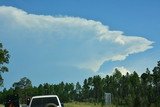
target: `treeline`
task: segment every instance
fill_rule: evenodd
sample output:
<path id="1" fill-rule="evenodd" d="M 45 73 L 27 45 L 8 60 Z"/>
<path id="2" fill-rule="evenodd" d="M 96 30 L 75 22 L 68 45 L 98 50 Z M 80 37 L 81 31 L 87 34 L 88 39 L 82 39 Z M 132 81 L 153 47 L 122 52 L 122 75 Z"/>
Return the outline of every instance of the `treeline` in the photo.
<path id="1" fill-rule="evenodd" d="M 0 94 L 0 103 L 4 103 L 4 99 L 9 95 L 14 94 L 19 94 L 21 104 L 22 103 L 26 103 L 26 100 L 31 97 L 36 95 L 55 94 L 59 96 L 62 102 L 69 102 L 74 101 L 83 102 L 102 103 L 102 106 L 105 102 L 104 95 L 106 93 L 111 93 L 112 97 L 112 103 L 117 106 L 120 105 L 128 107 L 159 107 L 160 105 L 160 61 L 158 61 L 157 66 L 156 65 L 152 71 L 151 72 L 148 68 L 142 75 L 139 76 L 135 71 L 131 74 L 127 73 L 126 75 L 122 75 L 120 71 L 116 68 L 113 75 L 108 75 L 104 78 L 98 75 L 84 80 L 83 85 L 78 82 L 76 84 L 70 83 L 66 83 L 62 82 L 58 84 L 52 84 L 44 83 L 46 84 L 41 84 L 38 86 L 32 86 L 32 85 L 31 81 L 27 78 L 26 77 L 22 78 L 19 82 L 15 82 L 12 87 L 8 90 L 4 89 Z"/>

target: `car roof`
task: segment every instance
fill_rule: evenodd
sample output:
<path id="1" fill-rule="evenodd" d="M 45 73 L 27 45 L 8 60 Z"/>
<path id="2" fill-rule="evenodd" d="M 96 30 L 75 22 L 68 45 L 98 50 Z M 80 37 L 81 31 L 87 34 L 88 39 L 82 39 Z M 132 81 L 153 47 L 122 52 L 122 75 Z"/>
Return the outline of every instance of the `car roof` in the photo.
<path id="1" fill-rule="evenodd" d="M 39 96 L 34 96 L 31 98 L 39 98 L 52 97 L 59 97 L 56 95 L 41 95 Z"/>

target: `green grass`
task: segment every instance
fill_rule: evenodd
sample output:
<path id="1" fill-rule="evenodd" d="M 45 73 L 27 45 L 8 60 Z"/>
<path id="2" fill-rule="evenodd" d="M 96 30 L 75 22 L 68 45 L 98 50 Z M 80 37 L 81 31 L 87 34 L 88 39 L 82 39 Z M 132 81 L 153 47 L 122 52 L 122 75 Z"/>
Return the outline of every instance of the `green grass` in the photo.
<path id="1" fill-rule="evenodd" d="M 90 103 L 84 103 L 80 102 L 82 103 L 78 102 L 73 102 L 71 103 L 66 103 L 65 102 L 64 107 L 102 107 L 101 104 L 95 104 L 97 105 Z M 102 106 L 105 107 L 116 107 L 112 105 L 104 105 L 106 106 Z"/>
<path id="2" fill-rule="evenodd" d="M 4 107 L 4 105 L 0 104 L 0 107 Z"/>
<path id="3" fill-rule="evenodd" d="M 71 103 L 66 103 L 65 102 L 64 107 L 103 107 L 99 104 L 97 104 L 95 105 L 91 103 L 87 103 L 77 102 L 73 102 Z M 116 107 L 112 105 L 105 105 L 107 106 L 103 106 L 106 107 Z M 0 104 L 0 107 L 4 107 L 4 105 Z"/>

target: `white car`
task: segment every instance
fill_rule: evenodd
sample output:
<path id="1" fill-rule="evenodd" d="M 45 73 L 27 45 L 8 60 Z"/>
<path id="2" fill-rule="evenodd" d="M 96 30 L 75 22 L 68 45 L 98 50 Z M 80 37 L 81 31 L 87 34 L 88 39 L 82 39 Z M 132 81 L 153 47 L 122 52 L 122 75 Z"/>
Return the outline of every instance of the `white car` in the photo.
<path id="1" fill-rule="evenodd" d="M 41 96 L 35 96 L 31 98 L 30 102 L 28 107 L 63 107 L 63 104 L 61 104 L 59 99 L 57 95 L 45 95 Z"/>

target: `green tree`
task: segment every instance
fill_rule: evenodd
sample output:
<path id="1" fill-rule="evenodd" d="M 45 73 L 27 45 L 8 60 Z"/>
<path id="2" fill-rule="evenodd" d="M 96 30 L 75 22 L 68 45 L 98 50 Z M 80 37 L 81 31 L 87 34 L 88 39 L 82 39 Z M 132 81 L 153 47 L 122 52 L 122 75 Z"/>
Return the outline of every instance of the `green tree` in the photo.
<path id="1" fill-rule="evenodd" d="M 130 75 L 128 72 L 126 75 L 122 77 L 121 81 L 122 85 L 122 98 L 125 104 L 126 105 L 130 107 L 132 107 L 133 103 L 132 94 L 130 93 L 134 93 L 132 87 L 131 89 L 132 85 L 131 87 Z"/>
<path id="2" fill-rule="evenodd" d="M 32 83 L 31 82 L 27 77 L 22 77 L 24 78 L 21 78 L 19 82 L 15 82 L 13 85 L 14 88 L 18 88 L 23 89 L 30 87 L 32 87 Z"/>
<path id="3" fill-rule="evenodd" d="M 27 99 L 30 92 L 27 91 L 32 88 L 32 84 L 30 80 L 26 77 L 22 77 L 24 78 L 21 78 L 19 82 L 17 82 L 13 83 L 13 86 L 15 90 L 15 94 L 19 94 L 20 99 L 21 103 L 25 103 Z"/>
<path id="4" fill-rule="evenodd" d="M 81 101 L 82 100 L 81 96 L 82 98 L 82 88 L 79 82 L 76 83 L 75 92 L 75 100 L 77 101 Z"/>
<path id="5" fill-rule="evenodd" d="M 153 77 L 150 72 L 148 68 L 147 67 L 145 74 L 144 72 L 141 76 L 141 93 L 142 105 L 148 107 L 152 106 L 151 105 L 154 101 L 153 94 L 154 96 L 153 91 Z"/>
<path id="6" fill-rule="evenodd" d="M 8 72 L 8 67 L 7 69 L 6 64 L 10 63 L 9 62 L 9 58 L 10 56 L 8 50 L 4 48 L 3 47 L 2 43 L 0 43 L 0 86 L 2 86 L 3 82 L 3 77 L 2 79 L 1 73 Z"/>
<path id="7" fill-rule="evenodd" d="M 83 95 L 83 100 L 87 101 L 88 99 L 89 101 L 89 94 L 90 88 L 88 82 L 88 80 L 86 78 L 83 83 L 82 93 Z"/>
<path id="8" fill-rule="evenodd" d="M 131 88 L 130 91 L 132 99 L 133 106 L 136 107 L 140 107 L 141 105 L 140 97 L 141 99 L 140 95 L 141 91 L 140 93 L 140 79 L 138 74 L 134 71 L 133 74 L 130 75 Z"/>
<path id="9" fill-rule="evenodd" d="M 122 96 L 123 92 L 122 93 L 123 89 L 123 83 L 124 85 L 122 75 L 120 71 L 117 69 L 115 69 L 115 71 L 113 75 L 113 80 L 114 84 L 113 82 L 115 89 L 114 88 L 115 93 L 114 91 L 116 97 L 114 98 L 116 102 L 117 105 L 122 104 L 122 98 L 123 100 Z"/>
<path id="10" fill-rule="evenodd" d="M 68 101 L 73 101 L 74 99 L 74 92 L 75 94 L 74 88 L 74 84 L 72 83 L 66 83 L 64 89 L 64 93 L 65 91 L 64 96 L 65 94 L 67 98 L 68 96 Z"/>
<path id="11" fill-rule="evenodd" d="M 93 79 L 93 89 L 95 102 L 98 103 L 102 102 L 103 97 L 104 95 L 103 86 L 104 86 L 101 78 L 98 74 L 97 76 L 94 76 Z"/>
<path id="12" fill-rule="evenodd" d="M 154 94 L 155 98 L 157 107 L 158 106 L 160 106 L 160 62 L 159 60 L 156 67 L 154 67 L 153 72 L 153 81 L 155 88 L 155 96 Z"/>

